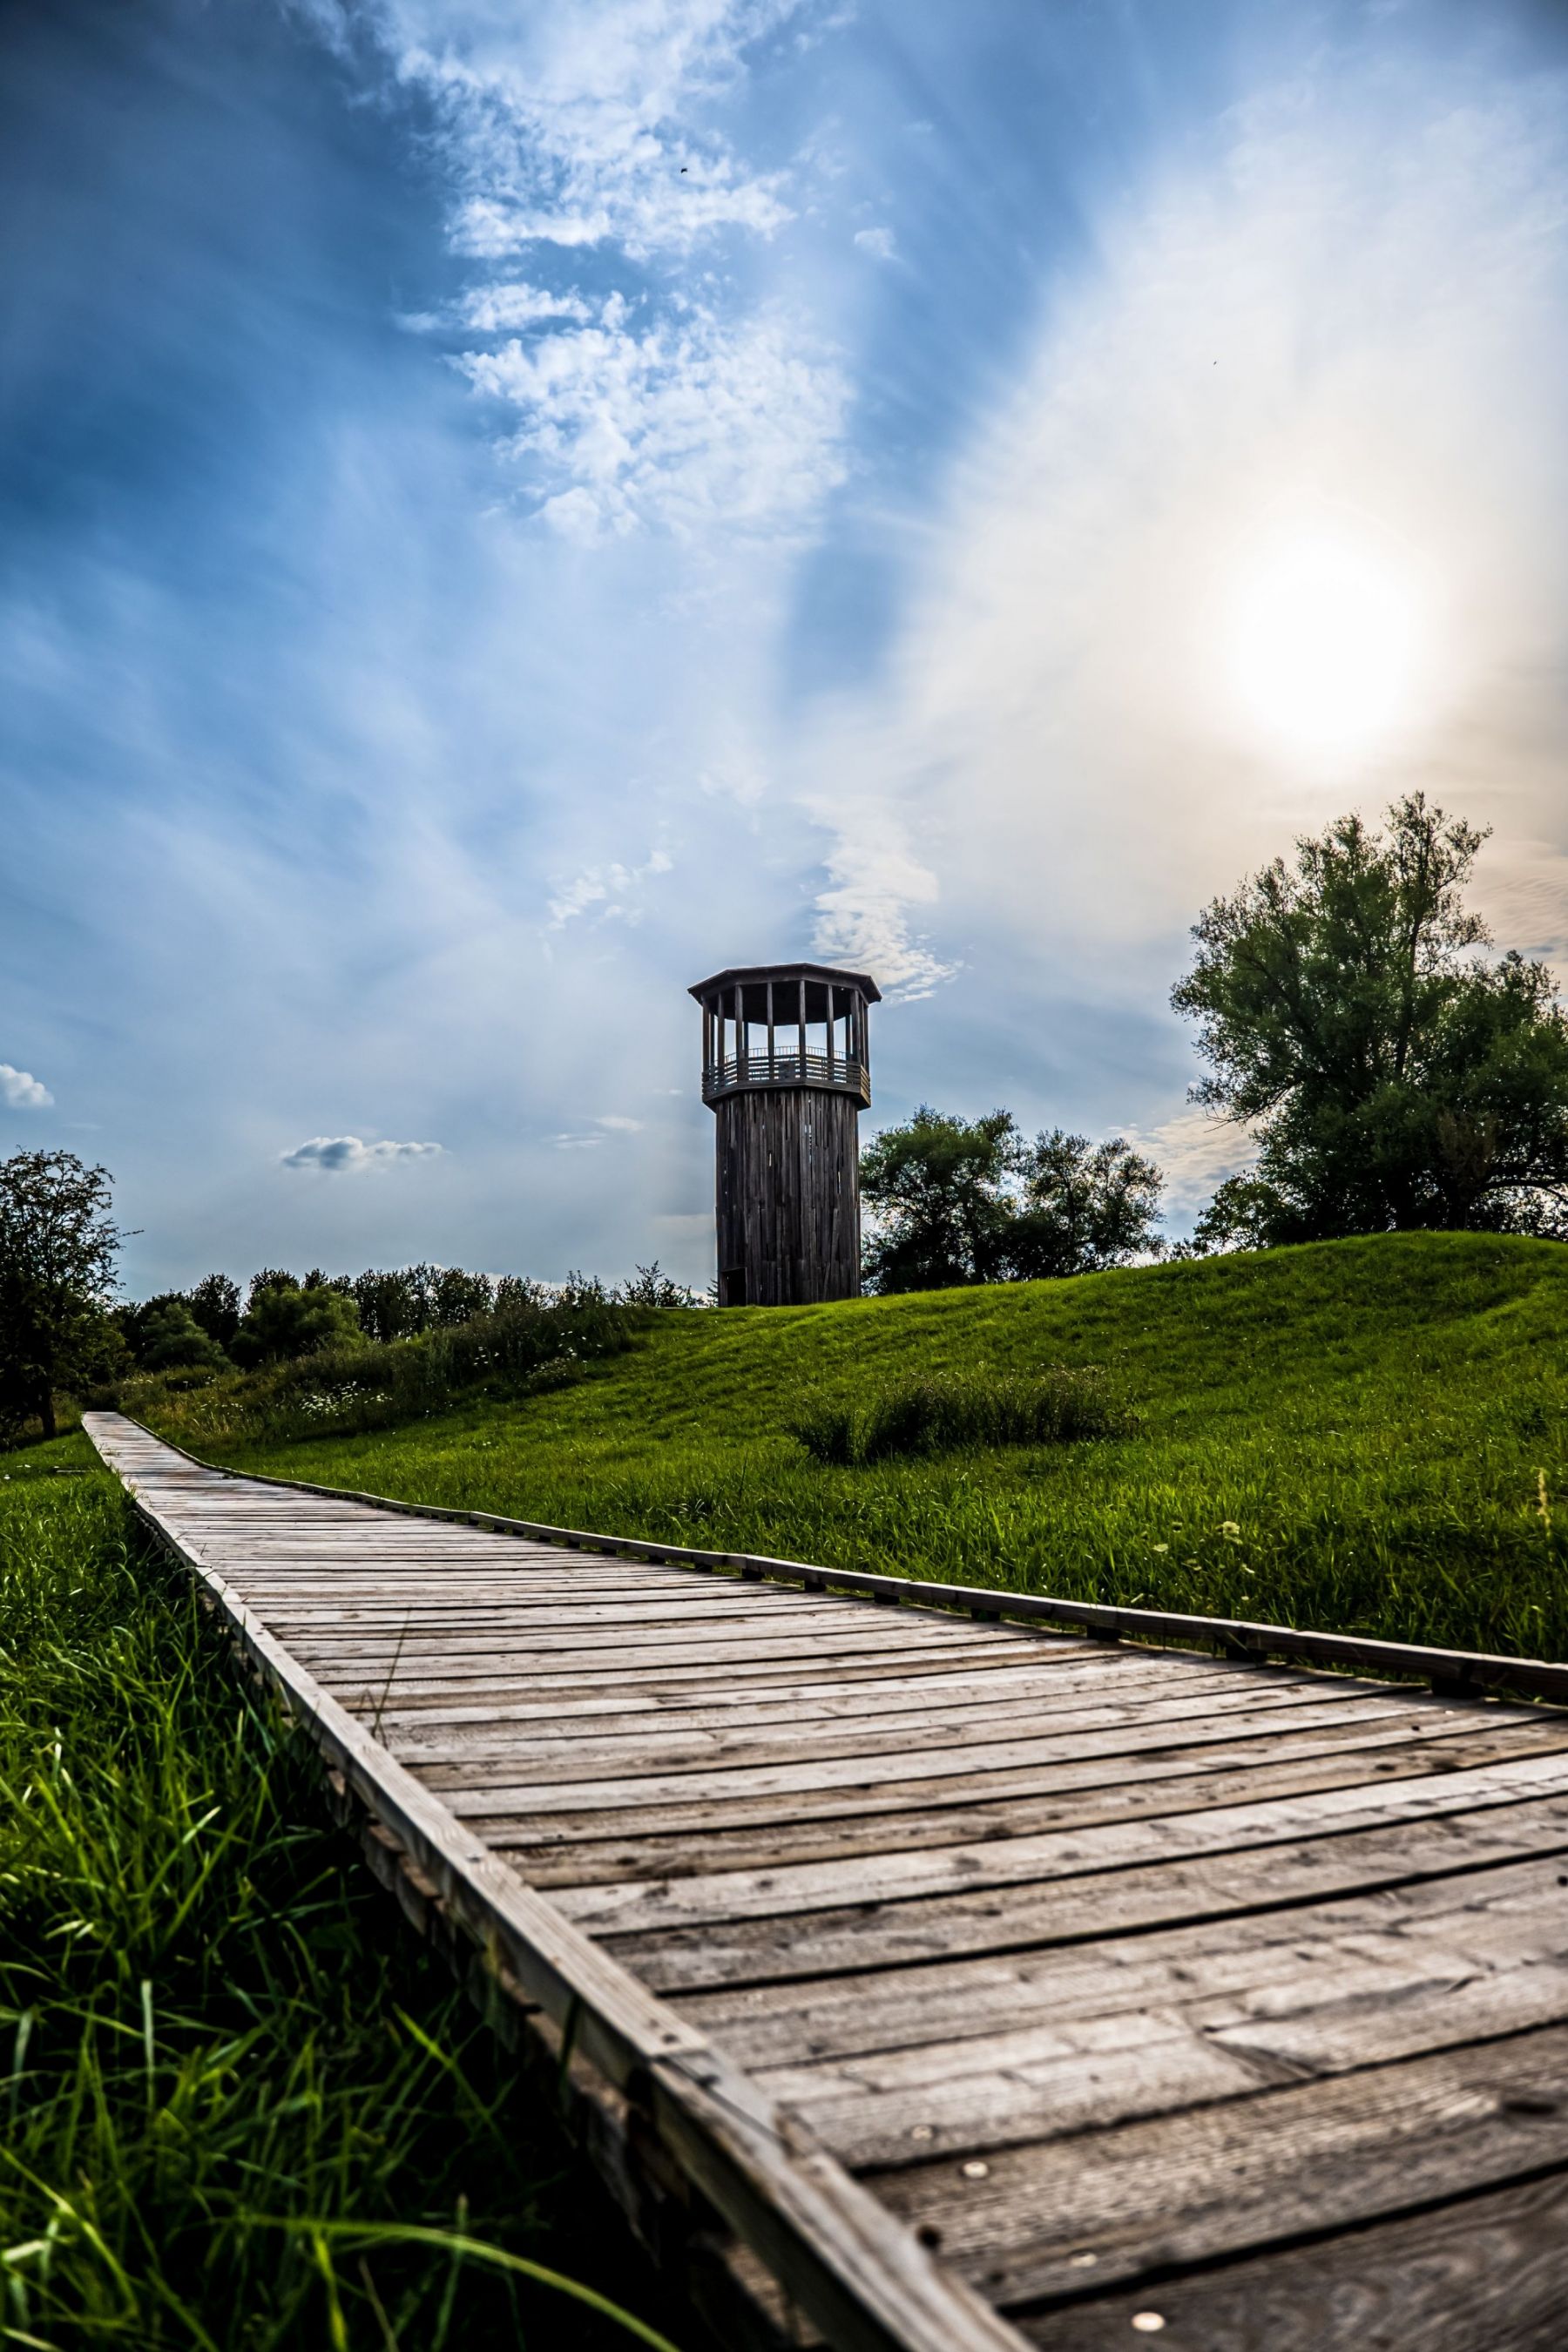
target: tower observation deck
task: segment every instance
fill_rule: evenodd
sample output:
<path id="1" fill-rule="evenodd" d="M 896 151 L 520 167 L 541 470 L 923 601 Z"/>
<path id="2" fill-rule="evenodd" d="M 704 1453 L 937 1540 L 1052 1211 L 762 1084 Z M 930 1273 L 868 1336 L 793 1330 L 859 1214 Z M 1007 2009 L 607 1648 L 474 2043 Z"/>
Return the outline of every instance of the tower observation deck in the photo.
<path id="1" fill-rule="evenodd" d="M 881 993 L 868 976 L 812 963 L 786 963 L 724 970 L 690 989 L 703 1011 L 702 1096 L 716 1116 L 716 1206 L 721 1306 L 803 1304 L 857 1296 L 859 1288 L 858 1113 L 870 1103 L 868 1012 Z"/>

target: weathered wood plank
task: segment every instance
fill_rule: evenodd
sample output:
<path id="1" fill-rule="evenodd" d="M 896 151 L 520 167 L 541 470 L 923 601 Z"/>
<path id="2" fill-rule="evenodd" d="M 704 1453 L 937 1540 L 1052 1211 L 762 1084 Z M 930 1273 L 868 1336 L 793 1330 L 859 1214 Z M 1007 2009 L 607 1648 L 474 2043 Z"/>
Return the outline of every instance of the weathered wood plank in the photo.
<path id="1" fill-rule="evenodd" d="M 1265 2255 L 1038 2314 L 1017 2313 L 1018 2330 L 1041 2352 L 1124 2352 L 1145 2338 L 1138 2321 L 1161 2323 L 1147 2333 L 1171 2352 L 1560 2352 L 1563 2338 L 1564 2246 L 1568 2242 L 1568 2179 L 1560 2170 L 1542 2179 L 1308 2242 L 1291 2252 Z"/>
<path id="2" fill-rule="evenodd" d="M 749 2069 L 893 2050 L 1081 2017 L 1096 2017 L 1265 1986 L 1342 1948 L 1380 1950 L 1390 1938 L 1487 1954 L 1526 1937 L 1568 1899 L 1568 1852 L 1391 1885 L 1322 1902 L 1207 1917 L 1191 1926 L 1014 1953 L 685 1996 L 679 2003 Z"/>
<path id="3" fill-rule="evenodd" d="M 974 1668 L 938 1661 L 925 1675 L 858 1680 L 847 1676 L 783 1685 L 776 1696 L 729 1684 L 699 1695 L 651 1692 L 639 1681 L 581 1702 L 571 1710 L 570 1727 L 596 1726 L 617 1734 L 638 1727 L 703 1730 L 744 1723 L 760 1728 L 773 1725 L 843 1722 L 883 1723 L 936 1706 L 945 1712 L 972 1714 L 998 1706 L 1036 1706 L 1043 1715 L 1061 1699 L 1089 1688 L 1122 1692 L 1129 1686 L 1118 1679 L 1069 1677 L 1064 1684 L 1055 1664 L 1033 1673 L 1026 1658 L 1017 1669 Z M 436 1743 L 504 1739 L 510 1733 L 564 1729 L 558 1701 L 542 1701 L 411 1710 L 406 1722 L 411 1734 Z"/>
<path id="4" fill-rule="evenodd" d="M 741 1872 L 680 1881 L 662 1895 L 635 1885 L 588 1891 L 567 1906 L 622 1933 L 697 1918 L 741 1918 L 787 1906 L 796 1915 L 839 1906 L 854 1887 L 865 1900 L 910 1901 L 962 1887 L 1020 1885 L 1050 1877 L 1125 1869 L 1137 1862 L 1335 1834 L 1391 1821 L 1514 1803 L 1534 1795 L 1568 1795 L 1568 1756 L 1558 1748 L 1461 1772 L 1441 1772 L 1386 1789 L 1372 1785 L 1270 1804 L 1234 1806 L 1196 1820 L 1184 1814 L 1107 1826 L 1087 1841 L 1068 1832 L 973 1843 L 883 1858 L 866 1869 L 829 1863 L 769 1874 L 765 1887 Z M 743 1792 L 748 1775 L 726 1769 L 638 1778 L 451 1787 L 448 1773 L 433 1769 L 428 1776 L 461 1818 L 477 1820 L 521 1806 L 580 1810 L 643 1797 L 653 1802 L 698 1790 L 713 1799 Z M 837 1759 L 755 1773 L 782 1788 L 819 1789 L 887 1772 L 919 1778 L 934 1759 L 916 1752 L 896 1757 Z M 1023 1740 L 948 1751 L 980 1760 L 1025 1761 L 1037 1743 Z"/>
<path id="5" fill-rule="evenodd" d="M 1568 1853 L 1568 1802 L 1550 1799 L 1443 1818 L 1397 1822 L 1370 1831 L 1061 1879 L 1026 1888 L 994 1889 L 893 1904 L 870 1900 L 803 1918 L 765 1917 L 616 1935 L 601 1924 L 595 1932 L 646 1981 L 662 1992 L 821 1976 L 974 1953 L 1026 1949 L 1350 1894 L 1534 1854 Z"/>
<path id="6" fill-rule="evenodd" d="M 1365 1743 L 1373 1735 L 1303 1736 L 1301 1752 L 1276 1757 L 1275 1743 L 1262 1743 L 1264 1758 L 1228 1771 L 1200 1762 L 1184 1775 L 1167 1759 L 1152 1771 L 1140 1759 L 1141 1780 L 1130 1783 L 1122 1759 L 1097 1768 L 1062 1768 L 1047 1780 L 1052 1794 L 1016 1797 L 992 1809 L 996 1836 L 1013 1836 L 1130 1820 L 1175 1806 L 1193 1811 L 1363 1782 L 1373 1773 L 1390 1780 L 1489 1761 L 1513 1750 L 1563 1749 L 1563 1733 L 1521 1727 L 1468 1738 L 1459 1725 L 1438 1739 L 1416 1740 L 1401 1727 L 1384 1736 L 1390 1752 L 1369 1765 Z M 725 1870 L 756 1870 L 967 1842 L 990 1834 L 994 1824 L 973 1805 L 935 1811 L 857 1815 L 850 1819 L 737 1828 L 719 1820 L 703 1832 L 679 1833 L 651 1824 L 642 1836 L 607 1841 L 593 1836 L 594 1815 L 572 1815 L 580 1833 L 571 1841 L 499 1846 L 536 1885 L 584 1885 L 622 1879 L 665 1879 Z"/>
<path id="7" fill-rule="evenodd" d="M 637 1802 L 544 1811 L 527 1806 L 485 1818 L 487 1839 L 509 1849 L 578 1843 L 586 1839 L 625 1840 L 751 1831 L 760 1834 L 821 1822 L 827 1836 L 846 1822 L 864 1821 L 872 1838 L 888 1815 L 942 1815 L 972 1809 L 973 1832 L 911 1839 L 913 1847 L 1014 1835 L 1010 1801 L 1047 1798 L 1058 1786 L 1094 1786 L 1108 1760 L 1124 1774 L 1129 1756 L 1150 1760 L 1148 1804 L 1130 1804 L 1128 1817 L 1162 1811 L 1159 1767 L 1165 1762 L 1177 1778 L 1188 1752 L 1205 1747 L 1236 1745 L 1263 1756 L 1268 1740 L 1297 1728 L 1343 1723 L 1341 1714 L 1304 1706 L 1296 1711 L 1235 1717 L 1194 1717 L 1190 1722 L 1152 1727 L 1160 1745 L 1140 1750 L 1123 1726 L 1110 1733 L 1082 1735 L 1089 1755 L 1082 1766 L 1056 1760 L 933 1777 L 888 1777 L 749 1797 L 729 1793 L 717 1801 Z M 1372 1763 L 1368 1780 L 1388 1777 Z M 1555 1751 L 1554 1738 L 1542 1743 Z"/>
<path id="8" fill-rule="evenodd" d="M 1300 1707 L 1227 1707 L 1224 1702 L 1235 1694 L 1199 1690 L 1188 1700 L 1186 1716 L 1161 1718 L 1155 1703 L 1085 1706 L 1058 1711 L 1027 1703 L 951 1713 L 937 1706 L 855 1726 L 837 1717 L 748 1731 L 736 1727 L 607 1735 L 580 1725 L 574 1737 L 564 1724 L 553 1738 L 519 1736 L 429 1742 L 410 1734 L 408 1748 L 436 1784 L 478 1789 L 497 1782 L 548 1781 L 570 1774 L 574 1783 L 636 1773 L 663 1775 L 716 1769 L 751 1773 L 766 1767 L 852 1759 L 898 1760 L 937 1753 L 959 1770 L 979 1751 L 989 1753 L 1019 1742 L 1051 1746 L 1062 1765 L 1077 1761 L 1079 1726 L 1086 1738 L 1101 1735 L 1104 1752 L 1131 1753 L 1147 1746 L 1152 1726 L 1200 1727 L 1212 1736 L 1229 1727 L 1328 1712 L 1306 1700 Z M 1343 1723 L 1363 1719 L 1364 1699 L 1336 1703 L 1331 1718 Z M 1549 1731 L 1547 1742 L 1568 1748 L 1568 1725 Z"/>
<path id="9" fill-rule="evenodd" d="M 1011 2147 L 1257 2093 L 1263 2086 L 1310 2075 L 1324 2077 L 1568 2020 L 1568 1971 L 1545 1948 L 1563 1939 L 1559 1916 L 1520 1951 L 1500 1948 L 1489 1959 L 1387 1944 L 1381 1952 L 1332 1953 L 1292 1979 L 1157 2010 L 1122 2009 L 1107 2017 L 1070 2019 L 826 2064 L 759 2070 L 756 2079 L 853 2169 L 895 2166 L 927 2156 L 994 2155 Z"/>

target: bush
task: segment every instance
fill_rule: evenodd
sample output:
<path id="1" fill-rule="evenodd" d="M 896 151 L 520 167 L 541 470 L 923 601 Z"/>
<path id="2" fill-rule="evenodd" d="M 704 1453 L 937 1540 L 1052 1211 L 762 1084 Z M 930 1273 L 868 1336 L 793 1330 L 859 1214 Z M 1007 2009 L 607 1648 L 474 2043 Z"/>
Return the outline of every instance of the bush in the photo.
<path id="1" fill-rule="evenodd" d="M 221 1381 L 167 1418 L 168 1434 L 195 1445 L 232 1441 L 273 1443 L 392 1427 L 442 1412 L 463 1396 L 518 1396 L 563 1386 L 579 1377 L 586 1365 L 630 1346 L 629 1318 L 595 1286 L 582 1284 L 553 1297 L 518 1286 L 497 1310 L 457 1326 L 377 1346 L 355 1336 L 292 1360 L 276 1360 L 242 1380 Z M 166 1378 L 125 1399 L 130 1410 L 155 1412 L 181 1391 L 182 1382 Z M 339 1293 L 295 1293 L 295 1297 L 339 1298 Z"/>
<path id="2" fill-rule="evenodd" d="M 234 1359 L 244 1367 L 292 1360 L 353 1342 L 360 1333 L 358 1310 L 353 1299 L 324 1283 L 301 1288 L 289 1280 L 263 1282 L 259 1276 L 252 1286 L 249 1306 L 230 1349 Z"/>
<path id="3" fill-rule="evenodd" d="M 204 1329 L 184 1300 L 174 1298 L 155 1303 L 145 1314 L 139 1335 L 138 1361 L 148 1370 L 160 1371 L 185 1368 L 222 1369 L 226 1360 L 222 1348 Z"/>
<path id="4" fill-rule="evenodd" d="M 837 1466 L 860 1466 L 879 1461 L 986 1446 L 1055 1444 L 1129 1434 L 1135 1423 L 1132 1414 L 1109 1393 L 1098 1371 L 1063 1368 L 1026 1381 L 977 1374 L 966 1379 L 916 1379 L 889 1387 L 858 1411 L 840 1404 L 824 1404 L 795 1422 L 791 1432 L 819 1462 Z"/>

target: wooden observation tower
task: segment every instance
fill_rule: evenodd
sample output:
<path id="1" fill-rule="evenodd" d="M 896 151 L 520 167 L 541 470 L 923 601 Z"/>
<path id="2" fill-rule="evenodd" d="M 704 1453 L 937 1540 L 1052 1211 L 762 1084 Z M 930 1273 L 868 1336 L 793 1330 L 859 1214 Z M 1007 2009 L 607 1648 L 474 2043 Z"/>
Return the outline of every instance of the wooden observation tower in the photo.
<path id="1" fill-rule="evenodd" d="M 805 1304 L 855 1297 L 859 1291 L 858 1113 L 870 1103 L 867 1010 L 880 993 L 869 977 L 810 962 L 725 970 L 689 990 L 703 1010 L 702 1097 L 716 1115 L 716 1208 L 720 1306 Z"/>

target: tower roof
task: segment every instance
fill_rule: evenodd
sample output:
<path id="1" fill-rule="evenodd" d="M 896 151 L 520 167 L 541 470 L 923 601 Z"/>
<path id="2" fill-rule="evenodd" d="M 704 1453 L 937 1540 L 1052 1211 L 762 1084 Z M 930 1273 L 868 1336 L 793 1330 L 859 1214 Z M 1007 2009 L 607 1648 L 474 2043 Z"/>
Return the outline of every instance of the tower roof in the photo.
<path id="1" fill-rule="evenodd" d="M 869 975 L 809 961 L 784 961 L 758 966 L 727 968 L 689 988 L 689 993 L 700 1000 L 718 988 L 782 981 L 805 980 L 855 988 L 869 1003 L 880 1002 L 880 991 Z"/>

